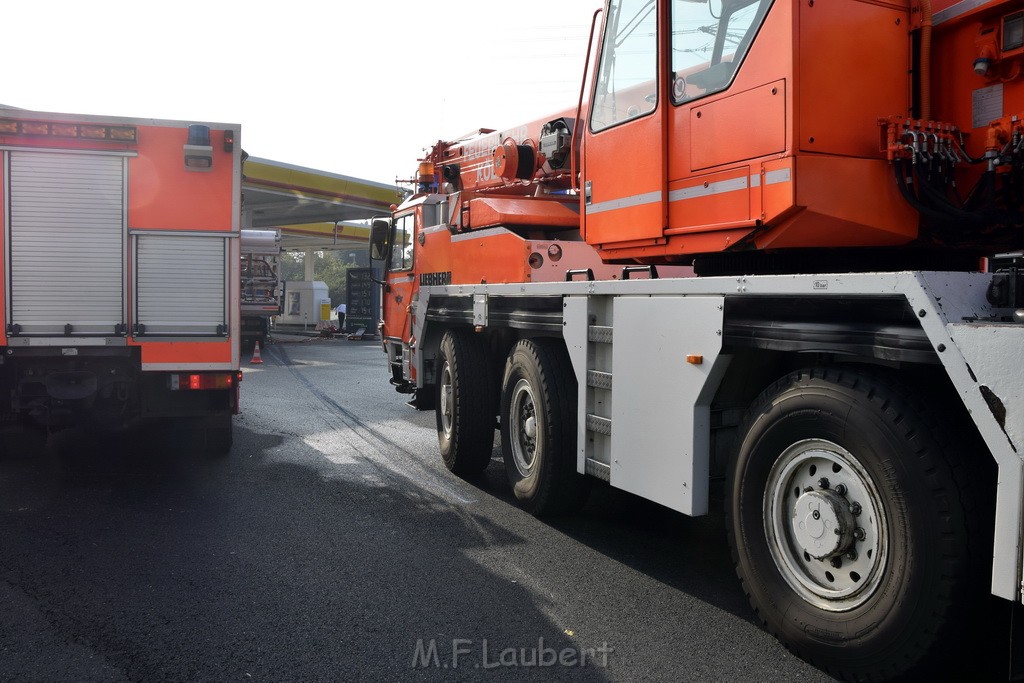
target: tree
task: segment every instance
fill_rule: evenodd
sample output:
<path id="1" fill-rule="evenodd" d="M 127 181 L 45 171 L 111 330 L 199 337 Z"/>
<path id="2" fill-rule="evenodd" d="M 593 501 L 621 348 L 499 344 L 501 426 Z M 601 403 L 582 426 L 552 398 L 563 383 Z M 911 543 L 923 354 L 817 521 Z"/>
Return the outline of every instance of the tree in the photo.
<path id="1" fill-rule="evenodd" d="M 282 280 L 285 281 L 304 280 L 304 254 L 301 252 L 283 252 L 279 264 L 279 273 Z"/>
<path id="2" fill-rule="evenodd" d="M 327 284 L 329 295 L 333 306 L 346 302 L 347 282 L 347 273 L 349 266 L 341 261 L 337 257 L 338 252 L 331 252 L 327 254 L 319 252 L 320 258 L 315 262 L 314 269 L 316 279 L 321 280 Z"/>
<path id="3" fill-rule="evenodd" d="M 358 255 L 353 259 L 352 252 L 342 251 L 314 251 L 314 279 L 322 281 L 328 286 L 328 295 L 331 300 L 333 307 L 346 302 L 347 272 L 349 268 L 358 266 Z M 305 252 L 284 252 L 280 262 L 281 277 L 284 281 L 304 280 L 305 268 L 304 262 Z"/>

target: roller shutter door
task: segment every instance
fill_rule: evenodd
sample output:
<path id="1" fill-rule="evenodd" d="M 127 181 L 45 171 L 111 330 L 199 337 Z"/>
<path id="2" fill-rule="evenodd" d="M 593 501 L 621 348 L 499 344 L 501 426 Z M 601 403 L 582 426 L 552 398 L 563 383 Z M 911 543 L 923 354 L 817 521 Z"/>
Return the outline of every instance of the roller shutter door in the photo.
<path id="1" fill-rule="evenodd" d="M 183 336 L 202 335 L 223 335 L 226 330 L 226 239 L 218 236 L 192 235 L 140 234 L 136 236 L 137 260 L 137 311 L 138 333 L 146 336 L 159 335 Z"/>
<path id="2" fill-rule="evenodd" d="M 10 151 L 10 242 L 9 318 L 16 333 L 35 335 L 112 335 L 124 332 L 125 159 L 118 156 L 42 152 Z"/>

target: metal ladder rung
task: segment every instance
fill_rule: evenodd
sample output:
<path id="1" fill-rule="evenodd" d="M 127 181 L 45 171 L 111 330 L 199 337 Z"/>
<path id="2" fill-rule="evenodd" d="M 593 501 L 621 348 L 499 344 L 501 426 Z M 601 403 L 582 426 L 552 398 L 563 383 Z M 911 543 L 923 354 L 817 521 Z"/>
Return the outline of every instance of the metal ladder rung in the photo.
<path id="1" fill-rule="evenodd" d="M 610 436 L 612 432 L 612 422 L 609 418 L 588 414 L 586 418 L 586 429 L 589 431 Z"/>
<path id="2" fill-rule="evenodd" d="M 613 328 L 610 326 L 589 325 L 588 328 L 588 342 L 611 344 Z"/>
<path id="3" fill-rule="evenodd" d="M 611 390 L 612 386 L 612 373 L 593 370 L 587 371 L 587 385 L 594 388 Z"/>
<path id="4" fill-rule="evenodd" d="M 600 462 L 591 458 L 586 458 L 585 463 L 585 473 L 603 480 L 610 482 L 610 466 Z"/>

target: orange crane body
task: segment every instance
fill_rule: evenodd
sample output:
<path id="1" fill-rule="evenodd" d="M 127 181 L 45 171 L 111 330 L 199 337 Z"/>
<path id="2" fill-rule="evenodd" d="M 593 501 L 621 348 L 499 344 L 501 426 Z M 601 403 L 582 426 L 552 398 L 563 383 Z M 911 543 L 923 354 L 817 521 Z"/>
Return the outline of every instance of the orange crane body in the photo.
<path id="1" fill-rule="evenodd" d="M 509 130 L 485 130 L 434 146 L 420 163 L 414 196 L 371 229 L 371 258 L 384 267 L 382 339 L 394 386 L 418 409 L 435 409 L 440 457 L 453 474 L 472 479 L 491 465 L 497 428 L 505 473 L 516 501 L 535 515 L 561 514 L 579 508 L 593 479 L 690 516 L 708 514 L 712 479 L 725 480 L 725 524 L 737 573 L 760 621 L 794 653 L 849 681 L 953 675 L 962 646 L 990 620 L 985 592 L 1009 601 L 1011 671 L 1023 671 L 1024 577 L 1024 380 L 1020 355 L 1024 319 L 1024 2 L 1017 0 L 608 0 L 594 26 L 577 108 Z"/>
<path id="2" fill-rule="evenodd" d="M 945 2 L 936 4 L 928 57 L 921 55 L 922 8 L 918 2 L 753 2 L 741 0 L 728 3 L 742 33 L 734 46 L 695 64 L 673 65 L 669 57 L 682 48 L 672 43 L 687 18 L 674 17 L 665 3 L 640 26 L 661 38 L 646 45 L 650 80 L 619 88 L 603 66 L 611 53 L 603 45 L 588 86 L 588 100 L 581 108 L 506 131 L 488 131 L 454 143 L 439 142 L 424 160 L 422 176 L 455 193 L 449 223 L 458 231 L 505 225 L 555 232 L 574 228 L 609 263 L 690 263 L 695 255 L 756 250 L 879 248 L 984 250 L 1015 246 L 1016 232 L 936 228 L 903 195 L 894 179 L 893 163 L 913 136 L 927 138 L 935 132 L 961 157 L 982 158 L 1001 139 L 1003 145 L 1020 132 L 1024 105 L 1021 48 L 999 43 L 1003 23 L 1014 15 L 1007 2 L 990 2 L 963 12 Z M 555 122 L 563 127 L 569 147 L 553 165 L 540 141 Z M 976 184 L 984 169 L 958 163 L 949 179 L 963 189 Z M 1000 105 L 990 120 L 979 100 L 997 89 Z M 992 65 L 983 73 L 971 64 L 982 58 Z M 922 114 L 922 92 L 929 92 L 928 115 Z M 914 66 L 925 61 L 934 67 L 927 72 Z M 616 19 L 616 2 L 604 22 Z M 722 31 L 734 20 L 719 17 Z M 578 223 L 570 207 L 579 200 Z"/>

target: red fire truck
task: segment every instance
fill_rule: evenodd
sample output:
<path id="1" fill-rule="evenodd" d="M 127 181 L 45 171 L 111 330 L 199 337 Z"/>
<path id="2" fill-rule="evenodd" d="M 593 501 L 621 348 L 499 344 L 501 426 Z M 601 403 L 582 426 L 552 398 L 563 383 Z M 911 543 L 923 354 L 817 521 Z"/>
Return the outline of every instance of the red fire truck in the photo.
<path id="1" fill-rule="evenodd" d="M 146 421 L 169 420 L 198 437 L 201 450 L 226 453 L 232 441 L 232 415 L 237 412 L 239 371 L 239 236 L 242 156 L 238 125 L 62 114 L 0 108 L 0 216 L 3 257 L 0 291 L 3 321 L 0 327 L 0 419 L 6 428 L 55 430 L 77 424 L 102 430 L 120 430 Z"/>

